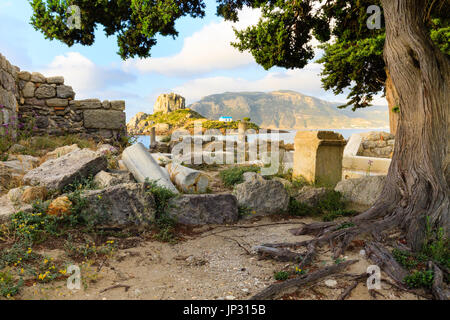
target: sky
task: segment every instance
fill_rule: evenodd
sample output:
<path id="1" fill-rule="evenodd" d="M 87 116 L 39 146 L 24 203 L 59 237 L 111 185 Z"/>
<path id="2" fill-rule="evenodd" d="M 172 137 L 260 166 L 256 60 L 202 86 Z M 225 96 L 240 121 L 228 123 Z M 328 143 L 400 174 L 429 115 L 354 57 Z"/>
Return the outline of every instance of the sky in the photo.
<path id="1" fill-rule="evenodd" d="M 313 61 L 303 69 L 288 70 L 275 67 L 267 71 L 255 63 L 253 57 L 248 53 L 242 53 L 230 45 L 234 38 L 233 26 L 242 29 L 258 21 L 260 11 L 247 9 L 239 13 L 240 21 L 235 24 L 225 21 L 216 15 L 216 5 L 214 0 L 206 0 L 206 15 L 204 19 L 182 18 L 175 23 L 180 35 L 176 38 L 168 37 L 157 37 L 158 44 L 152 48 L 151 57 L 146 59 L 130 59 L 123 61 L 117 53 L 118 49 L 116 36 L 106 37 L 100 26 L 96 33 L 96 40 L 93 46 L 74 45 L 70 47 L 56 40 L 52 41 L 45 39 L 43 34 L 35 30 L 29 23 L 32 12 L 28 0 L 0 0 L 0 52 L 13 64 L 26 71 L 37 71 L 47 76 L 64 76 L 66 84 L 72 86 L 76 93 L 76 99 L 98 98 L 102 100 L 125 100 L 128 120 L 139 111 L 151 113 L 157 97 L 163 93 L 175 92 L 185 97 L 188 105 L 197 101 L 206 96 L 225 92 L 293 90 L 308 95 L 335 102 L 346 102 L 346 93 L 337 96 L 321 88 L 320 76 L 321 66 Z M 373 103 L 379 105 L 387 105 L 385 98 L 378 96 Z"/>

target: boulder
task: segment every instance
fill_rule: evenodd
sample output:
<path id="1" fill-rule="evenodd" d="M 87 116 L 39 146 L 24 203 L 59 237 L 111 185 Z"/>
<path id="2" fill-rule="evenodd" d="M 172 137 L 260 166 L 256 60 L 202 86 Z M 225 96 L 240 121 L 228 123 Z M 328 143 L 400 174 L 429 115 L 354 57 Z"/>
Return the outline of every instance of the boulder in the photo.
<path id="1" fill-rule="evenodd" d="M 106 157 L 88 149 L 83 149 L 81 150 L 76 150 L 56 159 L 47 160 L 39 167 L 28 172 L 23 178 L 25 182 L 31 185 L 39 185 L 47 187 L 50 190 L 61 190 L 78 179 L 86 178 L 90 175 L 94 175 L 107 168 L 107 162 Z"/>
<path id="2" fill-rule="evenodd" d="M 282 212 L 287 209 L 289 202 L 289 197 L 288 193 L 281 182 L 274 180 L 265 180 L 258 174 L 254 175 L 249 175 L 243 178 L 248 180 L 235 186 L 233 193 L 236 197 L 240 206 L 254 210 L 254 214 L 257 215 L 273 214 Z"/>
<path id="3" fill-rule="evenodd" d="M 86 198 L 88 205 L 87 211 L 92 213 L 93 218 L 99 219 L 99 223 L 107 225 L 114 225 L 145 224 L 153 222 L 155 217 L 155 201 L 153 195 L 148 192 L 144 184 L 133 183 L 123 184 L 110 187 L 102 190 L 89 191 L 83 192 L 83 197 Z"/>
<path id="4" fill-rule="evenodd" d="M 97 148 L 97 152 L 104 154 L 108 154 L 117 155 L 119 152 L 119 150 L 115 147 L 109 144 L 102 144 Z"/>
<path id="5" fill-rule="evenodd" d="M 342 193 L 344 199 L 353 203 L 361 205 L 372 206 L 381 194 L 385 183 L 386 176 L 368 176 L 363 178 L 353 179 L 349 179 L 339 182 L 334 190 Z"/>
<path id="6" fill-rule="evenodd" d="M 298 202 L 306 204 L 312 206 L 317 206 L 319 202 L 327 193 L 327 189 L 325 188 L 317 188 L 309 186 L 304 186 L 295 196 L 295 198 Z"/>
<path id="7" fill-rule="evenodd" d="M 34 83 L 30 82 L 27 82 L 24 87 L 22 91 L 23 97 L 26 98 L 32 98 L 34 97 L 36 88 Z"/>
<path id="8" fill-rule="evenodd" d="M 100 188 L 106 188 L 125 183 L 132 183 L 133 181 L 132 175 L 127 171 L 117 171 L 111 172 L 101 171 L 95 176 L 94 181 L 96 185 Z"/>
<path id="9" fill-rule="evenodd" d="M 181 195 L 171 199 L 169 203 L 170 207 L 169 212 L 176 219 L 178 223 L 189 225 L 222 224 L 231 223 L 238 221 L 238 203 L 236 197 L 230 194 L 206 194 L 196 195 Z"/>
<path id="10" fill-rule="evenodd" d="M 21 198 L 22 203 L 32 203 L 36 201 L 43 201 L 47 198 L 48 192 L 46 187 L 40 186 L 36 186 L 38 187 L 27 187 L 24 191 Z"/>
<path id="11" fill-rule="evenodd" d="M 48 77 L 47 79 L 47 83 L 50 84 L 55 84 L 60 85 L 64 84 L 64 77 L 60 76 L 55 76 L 51 77 Z"/>
<path id="12" fill-rule="evenodd" d="M 43 84 L 36 89 L 35 93 L 35 97 L 39 99 L 47 99 L 52 98 L 56 96 L 56 91 L 54 87 L 50 85 L 44 84 Z"/>
<path id="13" fill-rule="evenodd" d="M 292 188 L 293 186 L 293 185 L 289 180 L 278 177 L 273 177 L 272 180 L 281 182 L 285 188 Z"/>
<path id="14" fill-rule="evenodd" d="M 72 207 L 72 203 L 67 196 L 63 196 L 57 198 L 50 203 L 47 213 L 48 215 L 57 216 L 69 215 L 70 213 L 70 208 Z"/>
<path id="15" fill-rule="evenodd" d="M 37 83 L 45 83 L 46 81 L 46 80 L 45 76 L 38 72 L 33 72 L 31 75 L 31 81 Z"/>
<path id="16" fill-rule="evenodd" d="M 17 174 L 24 174 L 32 169 L 39 164 L 39 160 L 38 158 L 26 155 L 17 155 L 19 156 L 14 156 L 8 157 L 12 160 L 0 162 L 0 168 L 4 168 L 4 170 L 9 171 L 12 173 Z"/>
<path id="17" fill-rule="evenodd" d="M 9 153 L 14 154 L 20 153 L 26 150 L 27 149 L 23 146 L 19 144 L 14 144 L 13 147 L 12 145 L 8 151 Z"/>
<path id="18" fill-rule="evenodd" d="M 69 153 L 75 151 L 80 150 L 80 149 L 77 144 L 75 144 L 68 146 L 64 146 L 56 149 L 53 151 L 46 154 L 45 157 L 46 160 L 52 159 L 56 159 Z"/>
<path id="19" fill-rule="evenodd" d="M 8 195 L 3 195 L 5 196 L 0 197 L 0 223 L 6 223 L 12 215 L 13 215 L 17 212 L 23 211 L 24 212 L 31 212 L 33 208 L 31 205 L 25 205 L 15 204 L 9 200 Z"/>
<path id="20" fill-rule="evenodd" d="M 9 191 L 7 194 L 8 199 L 14 204 L 18 204 L 21 202 L 22 196 L 27 187 L 26 186 L 22 186 L 22 187 L 15 188 L 10 190 Z"/>
<path id="21" fill-rule="evenodd" d="M 75 92 L 74 92 L 72 87 L 70 86 L 61 85 L 57 87 L 57 97 L 60 98 L 65 99 L 69 98 L 73 99 L 75 96 Z"/>

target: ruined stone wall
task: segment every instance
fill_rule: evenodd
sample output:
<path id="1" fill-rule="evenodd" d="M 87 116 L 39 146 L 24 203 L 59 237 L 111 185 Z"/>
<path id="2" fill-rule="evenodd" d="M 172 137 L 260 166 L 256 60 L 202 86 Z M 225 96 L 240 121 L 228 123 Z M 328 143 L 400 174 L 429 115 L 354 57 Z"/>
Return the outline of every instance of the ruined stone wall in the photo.
<path id="1" fill-rule="evenodd" d="M 376 131 L 363 134 L 361 145 L 357 155 L 366 157 L 387 158 L 392 158 L 393 153 L 395 144 L 394 135 L 384 132 L 374 132 Z"/>
<path id="2" fill-rule="evenodd" d="M 0 54 L 0 135 L 15 136 L 15 130 L 17 123 L 17 100 L 19 97 L 19 92 L 16 79 L 19 69 L 11 64 L 4 56 Z"/>
<path id="3" fill-rule="evenodd" d="M 125 101 L 101 101 L 97 99 L 75 100 L 75 92 L 71 86 L 65 85 L 63 77 L 48 77 L 36 72 L 21 71 L 18 67 L 13 66 L 0 54 L 1 68 L 0 105 L 4 106 L 4 110 L 0 115 L 0 124 L 7 123 L 11 126 L 32 131 L 32 135 L 52 135 L 79 134 L 87 138 L 92 138 L 109 142 L 126 133 Z"/>

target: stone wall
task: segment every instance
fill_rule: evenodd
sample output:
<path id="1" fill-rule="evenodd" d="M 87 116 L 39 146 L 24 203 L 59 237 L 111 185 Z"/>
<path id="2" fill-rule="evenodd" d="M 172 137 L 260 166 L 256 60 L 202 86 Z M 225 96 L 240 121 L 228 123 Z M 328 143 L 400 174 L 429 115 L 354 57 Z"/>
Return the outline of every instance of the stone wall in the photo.
<path id="1" fill-rule="evenodd" d="M 4 56 L 0 54 L 0 135 L 4 135 L 6 134 L 14 136 L 15 134 L 15 129 L 17 122 L 17 100 L 19 97 L 19 92 L 16 81 L 19 68 L 12 65 L 10 63 Z"/>
<path id="2" fill-rule="evenodd" d="M 358 151 L 358 156 L 368 157 L 383 158 L 391 158 L 394 150 L 394 143 L 395 145 L 394 135 L 384 132 L 377 132 L 373 131 L 362 135 L 362 142 Z"/>
<path id="3" fill-rule="evenodd" d="M 75 100 L 75 92 L 71 86 L 65 85 L 63 77 L 46 77 L 40 73 L 23 71 L 7 62 L 1 54 L 1 79 L 0 104 L 5 106 L 6 112 L 3 112 L 2 121 L 32 131 L 32 135 L 52 135 L 79 134 L 87 138 L 92 138 L 109 142 L 126 133 L 125 101 L 101 101 L 97 99 Z M 20 119 L 18 124 L 13 123 L 12 119 Z"/>

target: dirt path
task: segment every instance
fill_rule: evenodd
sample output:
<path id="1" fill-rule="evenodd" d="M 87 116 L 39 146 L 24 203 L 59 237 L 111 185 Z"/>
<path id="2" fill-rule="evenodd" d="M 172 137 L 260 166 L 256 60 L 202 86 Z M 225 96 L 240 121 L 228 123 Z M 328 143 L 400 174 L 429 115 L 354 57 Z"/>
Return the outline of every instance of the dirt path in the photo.
<path id="1" fill-rule="evenodd" d="M 296 269 L 294 264 L 269 260 L 260 260 L 251 252 L 252 246 L 269 243 L 307 240 L 308 236 L 300 237 L 292 235 L 287 231 L 302 222 L 311 222 L 311 219 L 283 221 L 281 225 L 261 226 L 275 222 L 267 218 L 255 222 L 243 221 L 235 226 L 254 225 L 255 228 L 218 227 L 173 245 L 152 241 L 142 242 L 133 248 L 120 250 L 98 270 L 97 266 L 82 266 L 83 287 L 77 291 L 70 291 L 62 281 L 46 285 L 38 284 L 32 287 L 24 288 L 21 299 L 187 299 L 247 299 L 275 281 L 273 275 L 276 271 Z M 350 283 L 343 278 L 332 276 L 310 286 L 306 287 L 290 298 L 299 299 L 336 299 Z M 382 282 L 381 295 L 376 299 L 419 299 L 415 295 L 402 292 Z M 360 259 L 360 261 L 348 268 L 347 272 L 357 274 L 365 272 L 369 263 L 359 255 L 359 248 L 347 253 L 346 259 Z M 352 292 L 349 299 L 372 299 L 363 281 Z M 315 263 L 319 266 L 333 264 L 330 254 L 325 247 Z M 329 279 L 338 281 L 333 288 L 328 287 L 324 282 Z M 63 251 L 56 250 L 46 253 L 54 256 L 63 255 Z M 123 285 L 128 287 L 110 288 L 117 285 Z"/>

